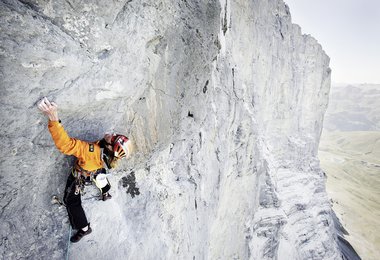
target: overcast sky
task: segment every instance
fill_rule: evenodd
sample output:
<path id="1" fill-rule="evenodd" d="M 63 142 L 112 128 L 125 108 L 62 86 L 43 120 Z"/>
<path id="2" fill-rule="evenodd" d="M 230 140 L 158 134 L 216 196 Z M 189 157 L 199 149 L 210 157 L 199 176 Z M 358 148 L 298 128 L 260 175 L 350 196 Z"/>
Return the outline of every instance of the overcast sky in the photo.
<path id="1" fill-rule="evenodd" d="M 323 47 L 330 59 L 330 66 L 332 69 L 332 81 L 336 83 L 380 83 L 380 0 L 285 0 L 289 7 L 292 17 L 292 22 L 300 25 L 304 34 L 311 34 Z"/>

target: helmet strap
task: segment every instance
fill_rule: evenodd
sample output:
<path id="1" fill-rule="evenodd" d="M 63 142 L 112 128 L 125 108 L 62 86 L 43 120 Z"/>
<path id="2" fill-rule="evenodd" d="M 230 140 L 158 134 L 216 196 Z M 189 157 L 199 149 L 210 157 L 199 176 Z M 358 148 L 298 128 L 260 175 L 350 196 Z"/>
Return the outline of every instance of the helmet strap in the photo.
<path id="1" fill-rule="evenodd" d="M 106 165 L 108 169 L 111 169 L 112 168 L 112 164 L 111 164 L 114 158 L 114 157 L 111 151 L 110 152 L 107 148 L 103 148 L 102 151 L 102 159 L 103 161 Z"/>

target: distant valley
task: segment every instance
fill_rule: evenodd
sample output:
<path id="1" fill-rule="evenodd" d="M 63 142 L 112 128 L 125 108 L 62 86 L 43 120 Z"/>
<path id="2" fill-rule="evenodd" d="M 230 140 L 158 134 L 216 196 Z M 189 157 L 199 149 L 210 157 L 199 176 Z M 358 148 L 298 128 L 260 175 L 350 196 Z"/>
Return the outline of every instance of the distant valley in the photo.
<path id="1" fill-rule="evenodd" d="M 355 85 L 332 86 L 329 105 L 324 122 L 324 128 L 319 148 L 319 157 L 322 169 L 327 173 L 327 190 L 333 204 L 334 210 L 349 234 L 346 238 L 354 247 L 363 259 L 377 259 L 380 254 L 380 139 L 380 85 L 362 84 L 364 85 Z"/>

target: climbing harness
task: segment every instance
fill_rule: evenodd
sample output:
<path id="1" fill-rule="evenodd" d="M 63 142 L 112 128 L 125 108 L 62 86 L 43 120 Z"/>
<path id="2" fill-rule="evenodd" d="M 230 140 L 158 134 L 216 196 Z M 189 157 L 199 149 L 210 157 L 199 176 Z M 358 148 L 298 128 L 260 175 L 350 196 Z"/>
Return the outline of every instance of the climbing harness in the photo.
<path id="1" fill-rule="evenodd" d="M 75 195 L 82 194 L 84 194 L 84 190 L 85 186 L 88 186 L 92 184 L 93 181 L 96 184 L 95 180 L 97 176 L 101 174 L 105 175 L 106 171 L 104 168 L 99 169 L 95 171 L 89 171 L 85 170 L 78 165 L 75 165 L 72 170 L 72 173 L 75 178 Z"/>

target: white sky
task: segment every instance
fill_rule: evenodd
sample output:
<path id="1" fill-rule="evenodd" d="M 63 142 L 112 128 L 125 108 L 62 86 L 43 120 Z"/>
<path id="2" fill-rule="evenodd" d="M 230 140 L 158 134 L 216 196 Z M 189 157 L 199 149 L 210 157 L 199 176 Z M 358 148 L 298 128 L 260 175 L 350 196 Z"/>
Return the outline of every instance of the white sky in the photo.
<path id="1" fill-rule="evenodd" d="M 380 83 L 380 0 L 284 0 L 289 6 L 293 22 L 300 25 L 304 34 L 311 34 L 323 47 L 330 59 L 330 66 L 332 70 L 332 82 L 337 83 Z"/>

